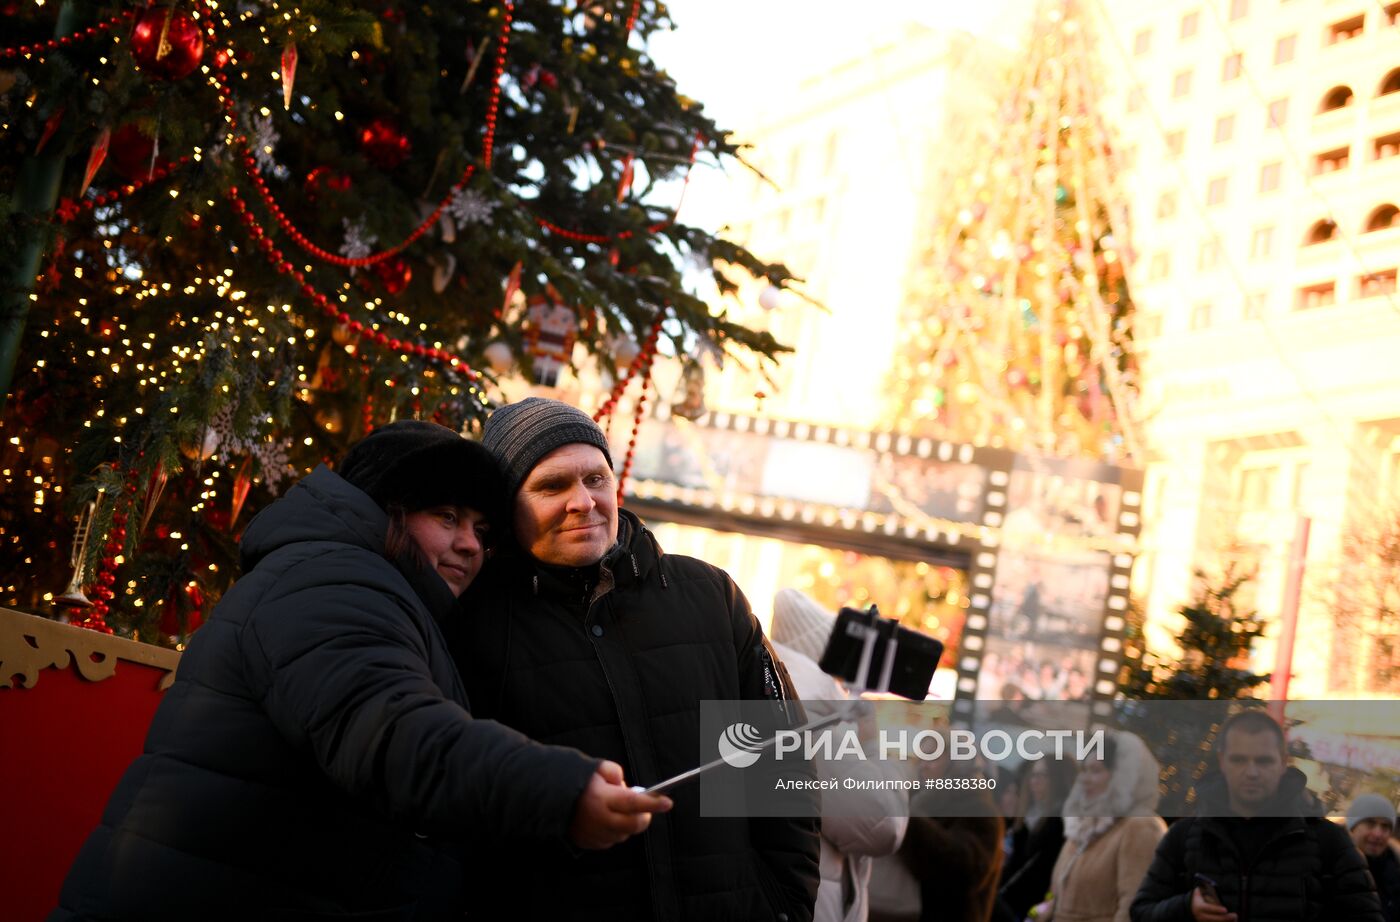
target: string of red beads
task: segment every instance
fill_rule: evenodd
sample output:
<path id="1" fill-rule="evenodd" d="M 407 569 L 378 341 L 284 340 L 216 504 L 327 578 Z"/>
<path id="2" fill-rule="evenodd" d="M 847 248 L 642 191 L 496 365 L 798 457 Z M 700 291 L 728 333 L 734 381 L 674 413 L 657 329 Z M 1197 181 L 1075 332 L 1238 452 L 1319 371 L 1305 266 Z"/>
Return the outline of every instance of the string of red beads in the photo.
<path id="1" fill-rule="evenodd" d="M 659 312 L 652 324 L 637 356 L 622 375 L 612 389 L 608 397 L 592 417 L 596 423 L 606 417 L 610 418 L 621 396 L 633 378 L 639 373 L 645 373 L 642 369 L 649 369 L 665 314 L 664 310 Z"/>
<path id="2" fill-rule="evenodd" d="M 579 242 L 590 243 L 609 243 L 625 241 L 637 235 L 637 231 L 627 230 L 613 235 L 591 234 L 569 229 L 536 215 L 535 220 L 538 225 L 561 237 Z M 685 174 L 675 209 L 668 218 L 649 225 L 643 232 L 648 235 L 654 234 L 675 223 L 678 219 L 690 181 L 694 164 L 703 139 L 701 135 L 697 133 L 692 143 Z"/>
<path id="3" fill-rule="evenodd" d="M 133 9 L 120 12 L 112 18 L 64 36 L 42 42 L 5 48 L 0 48 L 0 60 L 33 55 L 40 55 L 53 50 L 71 45 L 110 30 L 127 20 L 135 18 L 141 11 Z"/>
<path id="4" fill-rule="evenodd" d="M 623 494 L 634 459 L 638 435 L 645 409 L 648 392 L 652 384 L 649 374 L 644 373 L 641 389 L 634 412 L 632 430 L 618 483 L 618 504 L 623 505 Z M 649 363 L 646 371 L 649 371 Z"/>
<path id="5" fill-rule="evenodd" d="M 214 84 L 225 112 L 225 117 L 235 134 L 235 141 L 241 149 L 244 172 L 278 225 L 300 248 L 317 259 L 346 268 L 373 266 L 398 254 L 411 245 L 437 223 L 457 192 L 464 188 L 474 174 L 476 164 L 470 164 L 433 210 L 398 244 L 367 256 L 352 258 L 331 252 L 317 245 L 298 228 L 284 212 L 258 170 L 256 157 L 249 148 L 247 136 L 238 131 L 236 102 L 225 74 L 216 73 Z M 501 92 L 501 77 L 504 71 L 514 7 L 513 0 L 505 0 L 503 21 L 497 47 L 493 86 L 488 104 L 482 159 L 488 170 L 492 161 Z"/>
<path id="6" fill-rule="evenodd" d="M 189 163 L 192 158 L 186 155 L 173 162 L 159 165 L 144 179 L 134 181 L 121 187 L 109 190 L 97 196 L 76 201 L 66 197 L 61 200 L 55 211 L 55 215 L 60 223 L 70 223 L 84 212 L 113 203 L 124 197 L 132 194 L 148 185 L 163 179 L 179 168 Z"/>
<path id="7" fill-rule="evenodd" d="M 626 22 L 626 30 L 629 34 L 633 30 L 640 11 L 641 4 L 641 0 L 634 0 L 629 16 Z"/>
<path id="8" fill-rule="evenodd" d="M 338 308 L 331 299 L 308 281 L 304 273 L 287 260 L 285 254 L 275 246 L 263 227 L 259 224 L 235 187 L 231 186 L 227 192 L 231 206 L 244 225 L 247 232 L 272 266 L 280 273 L 293 279 L 305 294 L 326 316 L 343 325 L 360 340 L 393 350 L 402 355 L 416 356 L 446 365 L 475 383 L 482 377 L 458 356 L 445 350 L 391 337 L 382 330 L 374 330 Z"/>
<path id="9" fill-rule="evenodd" d="M 92 580 L 92 587 L 87 591 L 93 603 L 84 610 L 86 616 L 80 621 L 74 622 L 77 626 L 107 634 L 114 633 L 105 618 L 110 612 L 115 593 L 117 557 L 121 554 L 126 542 L 128 515 L 120 505 L 112 518 L 112 527 L 104 544 L 98 568 Z M 134 469 L 127 472 L 124 502 L 127 509 L 134 503 L 139 487 L 139 470 Z"/>

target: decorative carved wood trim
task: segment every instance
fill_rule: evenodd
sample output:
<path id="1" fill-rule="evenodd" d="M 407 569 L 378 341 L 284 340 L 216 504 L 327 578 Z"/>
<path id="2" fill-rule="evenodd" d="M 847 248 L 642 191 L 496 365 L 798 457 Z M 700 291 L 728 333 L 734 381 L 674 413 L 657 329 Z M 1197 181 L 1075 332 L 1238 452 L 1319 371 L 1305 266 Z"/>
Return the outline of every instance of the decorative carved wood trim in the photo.
<path id="1" fill-rule="evenodd" d="M 28 689 L 34 687 L 42 670 L 48 668 L 67 668 L 70 658 L 83 679 L 100 682 L 114 674 L 119 660 L 140 663 L 166 671 L 158 687 L 163 691 L 172 684 L 180 654 L 172 650 L 117 637 L 0 607 L 0 689 L 15 687 L 14 679 L 19 678 L 19 686 Z"/>

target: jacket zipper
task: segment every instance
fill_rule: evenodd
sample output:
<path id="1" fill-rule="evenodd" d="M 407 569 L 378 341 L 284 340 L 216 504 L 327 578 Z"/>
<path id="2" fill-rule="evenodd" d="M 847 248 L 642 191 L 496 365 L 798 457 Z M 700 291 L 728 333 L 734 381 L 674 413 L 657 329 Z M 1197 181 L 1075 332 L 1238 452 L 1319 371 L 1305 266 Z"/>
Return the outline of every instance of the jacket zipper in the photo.
<path id="1" fill-rule="evenodd" d="M 628 760 L 634 767 L 637 763 L 630 738 L 622 724 L 621 713 L 619 708 L 620 698 L 609 670 L 597 647 L 597 638 L 592 635 L 590 629 L 595 607 L 615 589 L 615 584 L 606 589 L 599 597 L 588 602 L 583 627 L 586 636 L 597 658 L 619 717 L 619 728 Z M 660 907 L 657 901 L 658 888 L 649 838 L 644 838 L 643 842 L 647 855 L 647 870 L 654 911 Z M 600 572 L 600 583 L 603 576 Z"/>
<path id="2" fill-rule="evenodd" d="M 1240 877 L 1241 904 L 1238 915 L 1240 922 L 1249 922 L 1249 880 L 1252 863 L 1245 865 Z M 1269 849 L 1282 840 L 1294 835 L 1306 835 L 1306 830 L 1290 829 L 1281 834 L 1276 836 L 1265 842 L 1255 855 L 1256 859 L 1260 857 Z M 1231 846 L 1238 854 L 1240 850 L 1230 841 Z"/>

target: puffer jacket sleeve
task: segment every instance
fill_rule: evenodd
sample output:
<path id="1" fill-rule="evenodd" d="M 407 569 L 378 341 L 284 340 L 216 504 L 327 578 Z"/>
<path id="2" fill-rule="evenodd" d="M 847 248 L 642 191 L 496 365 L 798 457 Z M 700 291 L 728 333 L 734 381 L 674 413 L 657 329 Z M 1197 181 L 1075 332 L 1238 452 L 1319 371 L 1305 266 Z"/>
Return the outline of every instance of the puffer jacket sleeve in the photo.
<path id="1" fill-rule="evenodd" d="M 1327 821 L 1317 821 L 1319 848 L 1323 861 L 1324 871 L 1331 883 L 1330 892 L 1324 894 L 1325 904 L 1322 908 L 1322 917 L 1339 922 L 1384 922 L 1381 904 L 1365 860 L 1342 827 Z"/>
<path id="2" fill-rule="evenodd" d="M 1156 817 L 1128 817 L 1121 820 L 1125 825 L 1121 844 L 1116 860 L 1116 875 L 1117 905 L 1114 922 L 1130 922 L 1130 907 L 1155 857 L 1155 848 L 1163 838 L 1162 825 Z"/>
<path id="3" fill-rule="evenodd" d="M 431 625 L 407 586 L 372 553 L 337 550 L 307 563 L 306 570 L 317 574 L 315 585 L 284 578 L 256 605 L 241 634 L 242 656 L 251 684 L 263 695 L 266 712 L 292 746 L 308 750 L 338 789 L 370 803 L 385 817 L 419 831 L 460 840 L 509 833 L 518 837 L 556 838 L 566 834 L 576 800 L 595 769 L 595 762 L 573 749 L 540 745 L 494 721 L 478 720 L 434 683 L 428 662 Z"/>
<path id="4" fill-rule="evenodd" d="M 820 822 L 817 818 L 751 818 L 750 836 L 767 871 L 786 897 L 792 922 L 810 922 L 819 883 Z M 769 644 L 744 595 L 727 575 L 723 575 L 738 662 L 741 694 L 745 699 L 763 699 L 780 695 L 796 709 L 795 719 L 801 720 L 801 705 L 786 669 Z"/>
<path id="5" fill-rule="evenodd" d="M 1192 820 L 1183 820 L 1171 826 L 1160 842 L 1130 908 L 1130 922 L 1191 922 L 1192 918 L 1190 907 L 1191 891 L 1182 889 L 1182 882 L 1185 872 L 1185 844 L 1188 827 Z"/>

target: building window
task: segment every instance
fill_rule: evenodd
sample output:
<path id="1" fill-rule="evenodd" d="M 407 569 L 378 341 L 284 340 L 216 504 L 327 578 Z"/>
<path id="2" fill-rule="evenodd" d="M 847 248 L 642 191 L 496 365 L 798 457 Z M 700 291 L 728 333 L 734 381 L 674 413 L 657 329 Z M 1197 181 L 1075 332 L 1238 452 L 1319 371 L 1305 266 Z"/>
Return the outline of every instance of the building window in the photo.
<path id="1" fill-rule="evenodd" d="M 1221 77 L 1222 82 L 1230 82 L 1240 77 L 1242 73 L 1242 53 L 1236 52 L 1226 57 L 1222 62 Z"/>
<path id="2" fill-rule="evenodd" d="M 1274 56 L 1274 65 L 1282 65 L 1290 62 L 1294 59 L 1297 35 L 1291 34 L 1279 38 L 1276 42 Z"/>
<path id="3" fill-rule="evenodd" d="M 1243 316 L 1245 320 L 1250 321 L 1263 319 L 1266 313 L 1267 305 L 1267 292 L 1257 291 L 1246 295 L 1243 306 Z"/>
<path id="4" fill-rule="evenodd" d="M 1192 71 L 1188 69 L 1177 73 L 1173 79 L 1172 97 L 1177 98 L 1184 97 L 1190 93 L 1192 80 Z"/>
<path id="5" fill-rule="evenodd" d="M 1251 237 L 1250 250 L 1250 257 L 1254 260 L 1261 260 L 1269 258 L 1272 254 L 1274 235 L 1275 230 L 1272 224 L 1255 228 Z"/>
<path id="6" fill-rule="evenodd" d="M 1258 190 L 1261 195 L 1277 190 L 1280 184 L 1281 172 L 1281 162 L 1275 161 L 1263 165 L 1260 169 Z"/>
<path id="7" fill-rule="evenodd" d="M 825 155 L 825 171 L 828 176 L 834 171 L 837 161 L 840 141 L 838 132 L 834 131 L 827 136 Z"/>
<path id="8" fill-rule="evenodd" d="M 1162 330 L 1162 315 L 1155 313 L 1138 313 L 1133 320 L 1134 338 L 1138 340 L 1154 339 L 1160 337 Z"/>
<path id="9" fill-rule="evenodd" d="M 1288 100 L 1285 98 L 1275 100 L 1269 103 L 1268 108 L 1268 121 L 1266 127 L 1278 128 L 1283 126 L 1286 121 L 1287 116 Z"/>
<path id="10" fill-rule="evenodd" d="M 1384 204 L 1375 209 L 1368 218 L 1365 227 L 1366 233 L 1388 229 L 1397 226 L 1400 222 L 1396 219 L 1400 215 L 1400 211 L 1394 204 Z"/>
<path id="11" fill-rule="evenodd" d="M 1374 138 L 1373 143 L 1373 159 L 1385 159 L 1400 154 L 1400 132 Z"/>
<path id="12" fill-rule="evenodd" d="M 1146 54 L 1150 51 L 1152 34 L 1151 28 L 1141 30 L 1135 35 L 1134 42 L 1134 54 L 1140 56 Z"/>
<path id="13" fill-rule="evenodd" d="M 1357 288 L 1358 296 L 1363 298 L 1390 294 L 1394 294 L 1397 289 L 1397 270 L 1393 268 L 1380 272 L 1360 275 L 1357 280 Z"/>
<path id="14" fill-rule="evenodd" d="M 1169 254 L 1165 251 L 1159 251 L 1150 258 L 1148 274 L 1149 280 L 1154 281 L 1162 280 L 1167 277 L 1170 271 L 1170 263 Z"/>
<path id="15" fill-rule="evenodd" d="M 1190 320 L 1190 330 L 1195 331 L 1207 329 L 1211 326 L 1212 318 L 1212 308 L 1210 302 L 1201 302 L 1193 305 Z"/>
<path id="16" fill-rule="evenodd" d="M 1123 169 L 1128 170 L 1135 169 L 1138 151 L 1136 146 L 1130 146 L 1122 149 L 1120 155 L 1120 161 Z"/>
<path id="17" fill-rule="evenodd" d="M 1198 33 L 1200 15 L 1199 10 L 1194 10 L 1183 15 L 1180 21 L 1179 38 L 1183 40 L 1193 37 Z"/>
<path id="18" fill-rule="evenodd" d="M 1218 144 L 1227 142 L 1231 140 L 1233 136 L 1235 121 L 1235 117 L 1232 113 L 1218 118 L 1215 123 L 1214 136 L 1214 142 Z"/>
<path id="19" fill-rule="evenodd" d="M 1236 490 L 1236 501 L 1241 511 L 1257 511 L 1266 510 L 1270 508 L 1280 480 L 1280 468 L 1276 465 L 1240 469 Z"/>
<path id="20" fill-rule="evenodd" d="M 1347 41 L 1360 36 L 1363 32 L 1364 22 L 1364 15 L 1358 15 L 1339 22 L 1334 23 L 1328 27 L 1326 44 L 1331 45 Z"/>
<path id="21" fill-rule="evenodd" d="M 1213 239 L 1201 242 L 1198 253 L 1198 271 L 1208 271 L 1214 269 L 1219 262 L 1220 250 L 1220 241 Z"/>
<path id="22" fill-rule="evenodd" d="M 1298 310 L 1306 310 L 1335 305 L 1335 282 L 1327 282 L 1301 288 L 1298 293 Z"/>
<path id="23" fill-rule="evenodd" d="M 1336 236 L 1337 224 L 1329 218 L 1324 218 L 1315 223 L 1309 230 L 1305 238 L 1304 245 L 1313 245 L 1331 240 Z"/>
<path id="24" fill-rule="evenodd" d="M 1231 0 L 1230 7 L 1229 18 L 1232 22 L 1238 20 L 1246 16 L 1248 12 L 1248 0 Z"/>
<path id="25" fill-rule="evenodd" d="M 1338 110 L 1351 105 L 1354 99 L 1354 92 L 1344 84 L 1331 89 L 1324 97 L 1320 105 L 1319 112 L 1326 112 Z"/>
<path id="26" fill-rule="evenodd" d="M 1349 147 L 1343 147 L 1316 155 L 1314 159 L 1314 175 L 1335 172 L 1346 168 L 1349 164 Z"/>
<path id="27" fill-rule="evenodd" d="M 1228 187 L 1228 177 L 1217 177 L 1210 180 L 1207 188 L 1206 203 L 1209 206 L 1215 206 L 1223 204 L 1226 200 Z"/>
<path id="28" fill-rule="evenodd" d="M 1165 135 L 1165 143 L 1168 154 L 1173 158 L 1179 158 L 1184 150 L 1184 130 L 1176 130 Z"/>
<path id="29" fill-rule="evenodd" d="M 1156 217 L 1159 219 L 1168 219 L 1175 216 L 1177 209 L 1177 199 L 1175 191 L 1170 190 L 1162 193 L 1158 199 L 1156 211 Z"/>
<path id="30" fill-rule="evenodd" d="M 1377 94 L 1379 96 L 1386 96 L 1400 91 L 1400 67 L 1390 71 L 1383 80 Z"/>
<path id="31" fill-rule="evenodd" d="M 1141 110 L 1143 107 L 1145 99 L 1143 89 L 1139 86 L 1132 89 L 1127 97 L 1126 110 L 1129 113 L 1135 113 Z"/>

